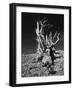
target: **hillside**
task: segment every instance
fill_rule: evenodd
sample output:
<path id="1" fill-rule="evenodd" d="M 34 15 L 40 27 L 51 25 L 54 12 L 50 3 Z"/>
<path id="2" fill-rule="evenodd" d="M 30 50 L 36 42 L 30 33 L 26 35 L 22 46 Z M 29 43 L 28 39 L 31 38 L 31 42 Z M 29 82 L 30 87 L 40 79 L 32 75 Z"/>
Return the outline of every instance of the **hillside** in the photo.
<path id="1" fill-rule="evenodd" d="M 22 66 L 21 64 L 22 69 L 21 76 L 24 77 L 32 77 L 43 76 L 47 76 L 60 75 L 64 75 L 64 59 L 63 55 L 64 57 L 64 52 L 61 50 L 57 51 L 61 53 L 60 54 L 61 57 L 56 59 L 55 61 L 54 59 L 54 65 L 47 64 L 49 65 L 44 67 L 43 68 L 43 63 L 41 61 L 37 61 L 37 54 L 36 53 L 34 54 L 30 54 L 23 56 L 22 57 Z M 53 71 L 54 71 L 54 72 L 53 73 Z"/>

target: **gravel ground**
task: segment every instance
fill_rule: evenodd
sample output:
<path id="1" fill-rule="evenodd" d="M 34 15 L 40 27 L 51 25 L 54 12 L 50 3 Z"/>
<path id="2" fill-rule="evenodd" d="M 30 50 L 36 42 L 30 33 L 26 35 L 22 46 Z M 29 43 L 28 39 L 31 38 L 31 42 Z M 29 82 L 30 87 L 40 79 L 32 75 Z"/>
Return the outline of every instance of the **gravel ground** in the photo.
<path id="1" fill-rule="evenodd" d="M 54 59 L 54 65 L 51 65 L 51 63 L 45 63 L 48 65 L 44 66 L 42 65 L 44 65 L 41 61 L 37 61 L 37 54 L 35 53 L 36 54 L 31 54 L 22 56 L 21 69 L 22 69 L 21 72 L 21 77 L 32 77 L 45 76 L 53 76 L 57 75 L 55 76 L 60 75 L 64 75 L 64 59 L 63 55 L 64 57 L 64 52 L 60 50 L 61 51 L 57 51 L 60 52 L 61 56 L 61 57 L 56 59 L 55 61 Z"/>

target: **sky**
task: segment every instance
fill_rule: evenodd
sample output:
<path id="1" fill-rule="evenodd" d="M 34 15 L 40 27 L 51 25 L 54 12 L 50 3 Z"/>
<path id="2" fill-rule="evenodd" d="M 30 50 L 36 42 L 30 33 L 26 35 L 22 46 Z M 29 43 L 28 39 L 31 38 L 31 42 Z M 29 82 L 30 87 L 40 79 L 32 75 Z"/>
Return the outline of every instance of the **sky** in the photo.
<path id="1" fill-rule="evenodd" d="M 61 50 L 62 48 L 63 50 L 64 42 L 64 37 L 63 39 L 64 35 L 64 15 L 60 14 L 62 15 L 58 14 L 52 14 L 54 13 L 50 14 L 46 14 L 42 13 L 41 14 L 37 13 L 28 13 L 24 12 L 26 13 L 22 12 L 22 18 L 21 16 L 22 20 L 21 18 L 22 22 L 21 20 L 22 24 L 22 54 L 29 54 L 37 52 L 36 51 L 37 46 L 36 35 L 35 31 L 36 27 L 36 22 L 39 20 L 43 20 L 43 19 L 48 21 L 45 23 L 53 25 L 47 32 L 47 35 L 50 31 L 54 34 L 57 30 L 58 33 L 60 33 L 60 41 L 57 43 L 56 48 Z M 47 29 L 46 27 L 45 31 Z"/>

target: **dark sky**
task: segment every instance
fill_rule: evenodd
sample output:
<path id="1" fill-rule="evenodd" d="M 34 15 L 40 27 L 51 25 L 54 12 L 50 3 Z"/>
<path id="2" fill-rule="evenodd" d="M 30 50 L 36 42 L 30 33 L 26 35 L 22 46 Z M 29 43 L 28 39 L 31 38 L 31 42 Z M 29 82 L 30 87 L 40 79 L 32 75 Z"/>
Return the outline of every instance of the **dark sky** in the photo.
<path id="1" fill-rule="evenodd" d="M 60 40 L 58 44 L 56 45 L 57 49 L 63 49 L 63 35 L 64 29 L 63 31 L 64 27 L 64 15 L 54 14 L 46 14 L 32 13 L 22 13 L 22 53 L 26 54 L 30 53 L 34 53 L 36 51 L 37 43 L 35 39 L 36 39 L 35 28 L 36 30 L 36 23 L 38 20 L 42 20 L 44 17 L 44 19 L 48 19 L 47 23 L 50 24 L 54 25 L 53 26 L 53 27 L 50 28 L 48 32 L 52 31 L 53 33 L 53 35 L 56 31 L 60 33 Z"/>

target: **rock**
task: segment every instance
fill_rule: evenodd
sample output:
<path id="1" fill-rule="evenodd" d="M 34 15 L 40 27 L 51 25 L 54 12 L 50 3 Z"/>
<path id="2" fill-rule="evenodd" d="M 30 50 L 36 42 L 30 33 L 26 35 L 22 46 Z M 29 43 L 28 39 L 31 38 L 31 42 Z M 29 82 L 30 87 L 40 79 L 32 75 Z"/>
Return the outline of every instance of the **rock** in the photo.
<path id="1" fill-rule="evenodd" d="M 49 62 L 49 63 L 53 62 L 51 60 L 51 57 L 46 55 L 45 55 L 42 60 L 43 63 Z"/>

